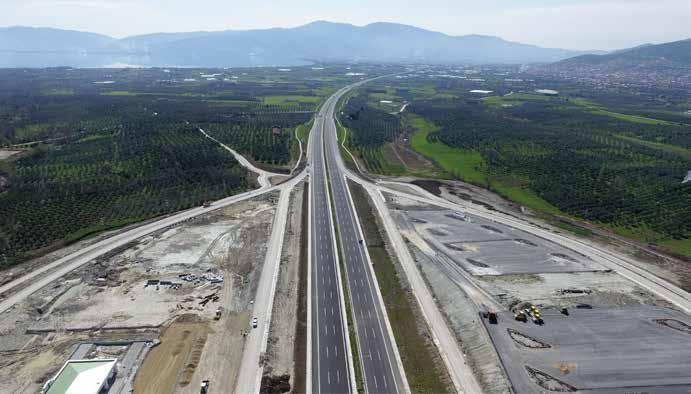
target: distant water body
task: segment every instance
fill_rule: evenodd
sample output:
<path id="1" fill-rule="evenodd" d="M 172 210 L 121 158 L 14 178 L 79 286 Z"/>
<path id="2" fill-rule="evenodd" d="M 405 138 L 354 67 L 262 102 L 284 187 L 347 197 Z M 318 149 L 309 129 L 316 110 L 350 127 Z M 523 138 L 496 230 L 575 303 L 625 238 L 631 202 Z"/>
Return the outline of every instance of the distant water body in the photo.
<path id="1" fill-rule="evenodd" d="M 256 56 L 243 57 L 241 56 L 215 57 L 201 61 L 199 57 L 182 56 L 178 54 L 163 53 L 155 55 L 144 52 L 131 53 L 125 52 L 98 52 L 72 51 L 13 51 L 0 49 L 0 68 L 38 68 L 61 67 L 84 68 L 140 68 L 153 67 L 186 68 L 254 67 L 269 66 L 299 66 L 315 64 L 313 62 L 297 59 L 276 59 L 270 56 L 265 58 Z"/>
<path id="2" fill-rule="evenodd" d="M 56 67 L 96 68 L 152 67 L 150 56 L 138 54 L 133 55 L 125 53 L 95 53 L 75 52 L 53 51 L 8 51 L 0 51 L 0 67 L 5 68 L 33 68 Z"/>

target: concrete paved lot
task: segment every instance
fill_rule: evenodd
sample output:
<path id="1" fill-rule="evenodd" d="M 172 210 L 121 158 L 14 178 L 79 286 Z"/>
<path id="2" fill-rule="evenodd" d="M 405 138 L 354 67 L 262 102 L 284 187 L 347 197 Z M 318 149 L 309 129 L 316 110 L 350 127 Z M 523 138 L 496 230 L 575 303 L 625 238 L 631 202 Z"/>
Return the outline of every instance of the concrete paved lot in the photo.
<path id="1" fill-rule="evenodd" d="M 544 326 L 515 321 L 511 312 L 500 313 L 498 325 L 488 324 L 486 319 L 482 319 L 488 330 L 516 392 L 521 393 L 533 393 L 545 391 L 527 371 L 526 365 L 561 381 L 568 387 L 590 392 L 637 393 L 690 393 L 691 387 L 691 319 L 684 314 L 664 308 L 642 306 L 611 309 L 571 309 L 569 317 L 552 310 L 543 310 Z M 673 319 L 674 328 L 656 321 L 658 319 Z M 518 341 L 535 346 L 550 346 L 539 348 L 528 347 Z M 521 334 L 530 339 L 520 338 Z M 545 384 L 558 384 L 553 381 Z"/>
<path id="2" fill-rule="evenodd" d="M 519 230 L 470 215 L 462 215 L 450 210 L 418 210 L 410 209 L 406 211 L 411 222 L 421 237 L 448 256 L 473 275 L 490 275 L 596 271 L 604 268 L 588 258 L 554 243 Z"/>

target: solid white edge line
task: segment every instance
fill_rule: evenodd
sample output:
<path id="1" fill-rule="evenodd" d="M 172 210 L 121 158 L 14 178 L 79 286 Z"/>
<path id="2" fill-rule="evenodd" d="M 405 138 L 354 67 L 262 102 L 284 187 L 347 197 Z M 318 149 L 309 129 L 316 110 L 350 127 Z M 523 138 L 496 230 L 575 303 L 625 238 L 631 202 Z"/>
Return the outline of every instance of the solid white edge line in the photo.
<path id="1" fill-rule="evenodd" d="M 326 197 L 328 208 L 330 225 L 332 234 L 332 248 L 334 255 L 334 261 L 336 266 L 337 278 L 340 302 L 339 308 L 341 309 L 342 321 L 342 335 L 344 336 L 346 344 L 348 371 L 350 376 L 351 386 L 351 392 L 356 394 L 357 388 L 351 346 L 348 331 L 348 322 L 345 307 L 345 299 L 343 291 L 343 284 L 341 278 L 341 274 L 335 232 L 335 224 L 333 220 L 333 216 L 331 202 L 331 197 L 328 179 L 327 168 L 324 152 L 324 117 L 322 117 L 321 130 L 319 140 L 321 144 L 321 155 L 323 166 L 323 170 L 327 196 Z M 349 299 L 353 296 L 349 293 Z M 326 105 L 332 105 L 328 103 Z"/>
<path id="2" fill-rule="evenodd" d="M 447 349 L 443 348 L 436 331 L 444 328 L 448 331 L 448 335 L 453 335 L 453 333 L 446 323 L 443 327 L 434 327 L 430 324 L 430 320 L 421 300 L 421 296 L 414 288 L 411 283 L 411 276 L 417 275 L 422 281 L 422 275 L 417 267 L 407 267 L 407 264 L 402 263 L 403 258 L 409 259 L 414 262 L 413 257 L 406 248 L 402 253 L 407 255 L 398 257 L 411 288 L 413 294 L 417 302 L 420 311 L 429 329 L 432 339 L 440 354 L 456 390 L 459 394 L 465 392 L 464 388 L 459 378 L 454 371 L 457 372 L 451 362 L 448 354 Z M 374 191 L 367 187 L 358 179 L 352 179 L 364 187 L 377 206 L 376 198 L 381 198 L 380 203 L 385 205 L 385 199 L 379 190 Z M 428 287 L 423 281 L 424 286 L 423 295 L 430 300 L 434 299 Z M 386 230 L 387 236 L 392 245 L 396 244 L 392 231 Z M 387 228 L 387 221 L 378 208 L 380 217 Z M 456 341 L 457 350 L 460 355 L 461 359 L 466 361 Z M 438 313 L 443 315 L 435 303 L 432 301 L 433 308 L 436 308 Z M 394 247 L 394 252 L 398 255 L 397 250 L 399 249 Z M 391 226 L 395 226 L 395 223 L 388 223 Z M 403 241 L 403 247 L 407 247 Z M 401 234 L 397 234 L 399 238 Z M 414 268 L 415 272 L 411 272 Z"/>
<path id="3" fill-rule="evenodd" d="M 313 202 L 312 195 L 314 187 L 311 175 L 310 175 L 308 199 L 308 258 L 307 256 L 308 263 L 307 294 L 307 339 L 306 362 L 306 381 L 305 385 L 307 393 L 313 393 L 312 380 L 312 308 L 312 257 L 312 208 Z M 310 149 L 312 146 L 312 138 L 316 125 L 316 119 L 311 129 L 307 144 L 307 160 L 308 164 L 306 168 L 310 167 Z"/>
<path id="4" fill-rule="evenodd" d="M 390 361 L 389 346 L 393 351 L 395 360 L 400 372 L 401 383 L 403 384 L 403 388 L 406 393 L 411 393 L 405 370 L 402 363 L 394 335 L 379 286 L 376 274 L 373 268 L 371 260 L 366 243 L 363 242 L 361 253 L 364 252 L 366 263 L 371 273 L 371 277 L 368 276 L 368 282 L 372 281 L 375 283 L 369 283 L 370 287 L 374 287 L 376 292 L 376 302 L 374 299 L 375 297 L 372 293 L 373 303 L 378 302 L 390 340 L 388 344 L 385 348 L 387 355 Z M 356 209 L 347 181 L 347 176 L 343 174 L 343 180 L 351 206 L 351 210 L 350 214 L 353 215 L 360 238 L 364 240 L 364 236 L 359 218 L 357 214 Z M 395 378 L 396 375 L 392 369 L 392 376 L 394 376 L 394 384 L 396 388 L 396 392 L 399 392 L 398 387 L 398 383 Z M 383 331 L 381 325 L 381 321 L 377 319 L 381 331 Z"/>

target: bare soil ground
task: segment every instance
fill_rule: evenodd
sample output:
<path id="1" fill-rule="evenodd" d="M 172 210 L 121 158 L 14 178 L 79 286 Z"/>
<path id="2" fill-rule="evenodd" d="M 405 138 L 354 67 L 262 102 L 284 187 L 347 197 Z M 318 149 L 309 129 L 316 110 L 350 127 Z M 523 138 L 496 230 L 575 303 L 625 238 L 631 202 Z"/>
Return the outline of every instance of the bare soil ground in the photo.
<path id="1" fill-rule="evenodd" d="M 666 302 L 660 300 L 614 272 L 582 272 L 578 273 L 558 273 L 519 275 L 485 276 L 478 278 L 478 283 L 501 300 L 502 304 L 510 308 L 525 302 L 548 307 L 574 307 L 580 304 L 587 304 L 594 307 L 618 307 L 634 305 L 649 305 L 668 306 Z"/>
<path id="2" fill-rule="evenodd" d="M 484 331 L 479 316 L 478 310 L 473 303 L 463 291 L 451 281 L 451 279 L 434 264 L 416 247 L 410 244 L 411 251 L 429 287 L 433 293 L 441 310 L 447 319 L 447 323 L 454 332 L 468 363 L 473 370 L 481 386 L 486 393 L 493 393 L 497 394 L 509 392 L 509 383 L 502 370 L 501 364 L 489 338 Z"/>
<path id="3" fill-rule="evenodd" d="M 225 381 L 232 387 L 244 344 L 242 333 L 249 325 L 248 308 L 256 290 L 256 284 L 262 267 L 277 197 L 275 193 L 218 210 L 188 222 L 147 236 L 116 252 L 98 259 L 35 293 L 24 302 L 2 315 L 0 328 L 0 392 L 37 392 L 39 386 L 55 373 L 68 358 L 78 342 L 91 339 L 156 339 L 167 326 L 165 339 L 169 339 L 188 331 L 187 338 L 171 340 L 179 343 L 179 357 L 165 357 L 172 365 L 156 361 L 156 352 L 144 362 L 150 366 L 137 379 L 137 387 L 151 387 L 169 383 L 168 370 L 175 370 L 174 392 L 198 392 L 201 379 L 212 378 L 220 385 Z M 59 251 L 12 271 L 18 273 L 96 240 L 96 238 Z M 223 283 L 212 283 L 205 281 L 188 282 L 179 278 L 183 274 L 205 274 L 224 275 Z M 149 280 L 169 281 L 178 285 L 146 285 Z M 218 307 L 222 309 L 222 319 L 212 320 Z M 159 352 L 171 354 L 164 345 Z M 163 377 L 155 377 L 155 371 L 163 372 Z M 176 320 L 176 316 L 185 316 L 184 321 Z"/>
<path id="4" fill-rule="evenodd" d="M 532 211 L 507 200 L 492 192 L 477 186 L 458 181 L 448 181 L 426 180 L 407 177 L 395 179 L 400 181 L 414 183 L 430 192 L 448 200 L 462 204 L 473 204 L 482 206 L 488 209 L 495 210 L 532 222 L 557 233 L 568 233 L 570 237 L 575 237 L 622 254 L 628 255 L 633 263 L 674 284 L 687 291 L 691 291 L 691 262 L 681 256 L 672 256 L 665 251 L 637 241 L 625 238 L 593 224 L 566 218 L 547 216 Z M 562 222 L 578 230 L 578 235 L 557 226 Z"/>
<path id="5" fill-rule="evenodd" d="M 296 186 L 291 196 L 289 212 L 282 253 L 280 271 L 275 296 L 266 356 L 265 360 L 265 374 L 271 378 L 266 382 L 273 382 L 278 377 L 287 376 L 292 388 L 295 384 L 295 362 L 294 345 L 296 340 L 298 297 L 300 265 L 307 264 L 306 257 L 301 254 L 302 217 L 308 213 L 303 212 L 303 195 L 304 183 Z"/>
<path id="6" fill-rule="evenodd" d="M 493 308 L 506 311 L 512 321 L 514 311 L 523 304 L 537 305 L 546 312 L 559 314 L 558 309 L 562 307 L 572 308 L 619 309 L 624 307 L 643 308 L 670 307 L 667 303 L 616 273 L 606 270 L 596 270 L 584 272 L 554 272 L 545 267 L 546 271 L 536 271 L 532 273 L 488 275 L 479 274 L 461 264 L 454 266 L 465 273 L 461 278 L 442 264 L 434 244 L 420 234 L 420 230 L 432 224 L 439 225 L 443 220 L 436 218 L 430 206 L 418 203 L 406 198 L 390 196 L 388 200 L 401 231 L 408 241 L 416 260 L 468 359 L 486 392 L 506 392 L 509 384 L 504 370 L 480 317 L 480 311 L 486 310 L 485 300 L 489 299 Z M 456 225 L 454 221 L 446 220 L 445 232 L 458 237 L 472 239 L 473 234 L 464 234 L 453 227 L 463 225 L 466 220 L 474 221 L 473 215 L 466 215 Z M 503 246 L 508 263 L 522 257 L 512 249 L 526 248 L 522 243 L 509 243 Z M 493 225 L 492 231 L 502 231 L 498 236 L 503 236 L 513 231 L 498 223 Z M 437 192 L 443 196 L 446 192 L 444 185 L 426 185 L 438 188 Z M 470 255 L 474 251 L 463 248 L 457 253 Z M 519 234 L 514 234 L 511 238 L 530 239 Z M 514 216 L 525 217 L 521 212 L 511 211 Z M 452 195 L 446 195 L 448 199 L 459 198 Z"/>
<path id="7" fill-rule="evenodd" d="M 16 150 L 4 149 L 0 149 L 0 160 L 4 160 L 9 158 L 14 155 L 23 152 L 22 150 Z"/>
<path id="8" fill-rule="evenodd" d="M 181 315 L 163 332 L 160 344 L 151 350 L 138 372 L 134 386 L 135 392 L 142 393 L 153 393 L 167 394 L 172 392 L 178 383 L 185 385 L 189 384 L 189 374 L 194 372 L 196 364 L 191 358 L 192 353 L 200 355 L 209 331 L 208 323 L 201 320 L 195 315 Z"/>
<path id="9" fill-rule="evenodd" d="M 425 173 L 437 173 L 436 168 L 432 162 L 420 154 L 411 149 L 407 140 L 407 136 L 401 135 L 390 145 L 406 169 L 412 172 Z"/>

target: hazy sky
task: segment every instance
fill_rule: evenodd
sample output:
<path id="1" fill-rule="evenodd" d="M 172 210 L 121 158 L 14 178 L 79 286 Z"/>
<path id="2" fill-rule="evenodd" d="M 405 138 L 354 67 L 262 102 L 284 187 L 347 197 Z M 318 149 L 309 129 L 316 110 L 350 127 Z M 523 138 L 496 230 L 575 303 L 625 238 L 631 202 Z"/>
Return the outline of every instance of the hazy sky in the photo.
<path id="1" fill-rule="evenodd" d="M 649 42 L 655 43 L 691 38 L 691 0 L 422 0 L 346 0 L 338 2 L 331 0 L 60 0 L 0 0 L 0 26 L 22 25 L 55 27 L 89 31 L 120 37 L 137 34 L 156 32 L 237 29 L 296 26 L 316 20 L 327 20 L 361 25 L 378 21 L 385 21 L 409 24 L 454 35 L 475 34 L 497 35 L 506 39 L 545 46 L 579 49 L 612 49 L 628 47 Z"/>

